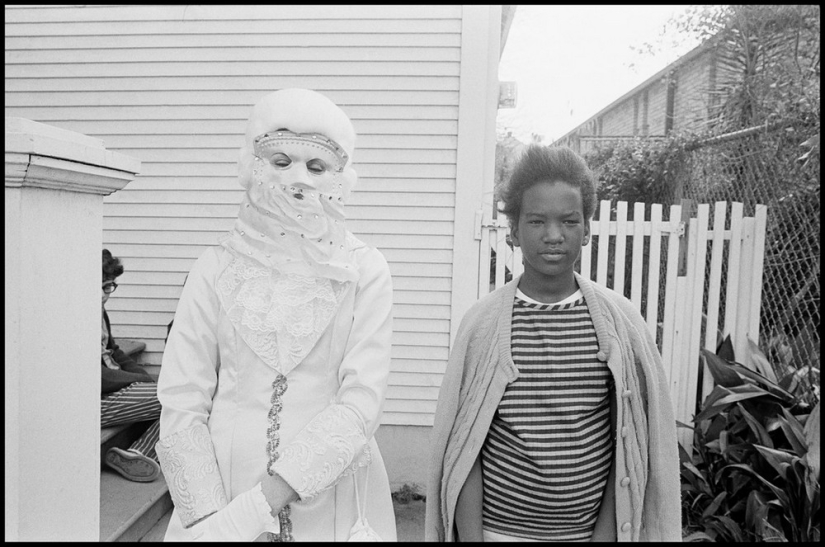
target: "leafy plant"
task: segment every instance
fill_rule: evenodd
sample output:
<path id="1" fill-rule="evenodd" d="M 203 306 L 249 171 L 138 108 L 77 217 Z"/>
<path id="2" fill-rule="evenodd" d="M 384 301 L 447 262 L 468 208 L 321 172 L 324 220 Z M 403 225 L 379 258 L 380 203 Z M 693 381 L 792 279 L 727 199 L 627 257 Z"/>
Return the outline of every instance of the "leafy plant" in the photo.
<path id="1" fill-rule="evenodd" d="M 683 510 L 687 541 L 820 541 L 819 433 L 819 410 L 818 389 L 813 399 L 809 383 L 793 381 L 794 370 L 777 381 L 770 362 L 754 343 L 750 345 L 750 359 L 764 374 L 750 369 L 735 361 L 730 337 L 726 337 L 715 354 L 702 349 L 702 360 L 707 364 L 716 384 L 694 419 L 694 440 L 692 457 L 680 446 Z"/>

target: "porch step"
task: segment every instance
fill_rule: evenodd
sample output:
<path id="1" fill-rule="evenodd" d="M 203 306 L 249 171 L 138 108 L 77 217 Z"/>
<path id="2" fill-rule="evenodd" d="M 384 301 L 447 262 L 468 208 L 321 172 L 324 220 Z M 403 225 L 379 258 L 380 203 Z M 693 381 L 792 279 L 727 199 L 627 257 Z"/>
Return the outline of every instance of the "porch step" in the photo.
<path id="1" fill-rule="evenodd" d="M 131 445 L 149 426 L 149 422 L 138 423 L 101 428 L 100 536 L 100 541 L 109 542 L 162 541 L 172 508 L 172 501 L 163 475 L 154 481 L 147 483 L 129 481 L 103 464 L 107 450 L 114 446 L 125 448 Z M 146 344 L 140 340 L 118 339 L 118 344 L 125 353 L 135 358 L 145 349 Z"/>
<path id="2" fill-rule="evenodd" d="M 114 471 L 105 468 L 101 471 L 100 520 L 100 542 L 142 541 L 153 529 L 158 527 L 158 523 L 167 513 L 171 514 L 172 504 L 167 485 L 163 475 L 154 481 L 146 483 L 129 481 Z"/>
<path id="3" fill-rule="evenodd" d="M 158 522 L 140 539 L 137 541 L 144 542 L 163 542 L 168 525 L 172 515 L 172 510 L 170 510 L 164 514 Z"/>

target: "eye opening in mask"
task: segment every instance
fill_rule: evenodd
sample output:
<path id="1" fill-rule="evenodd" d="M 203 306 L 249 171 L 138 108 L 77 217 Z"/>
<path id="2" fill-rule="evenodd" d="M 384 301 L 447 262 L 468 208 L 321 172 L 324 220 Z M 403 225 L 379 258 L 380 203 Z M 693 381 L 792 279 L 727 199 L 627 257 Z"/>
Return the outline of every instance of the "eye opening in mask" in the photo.
<path id="1" fill-rule="evenodd" d="M 327 170 L 327 166 L 325 162 L 321 159 L 315 158 L 307 162 L 307 169 L 310 173 L 314 174 L 319 175 L 323 173 Z"/>
<path id="2" fill-rule="evenodd" d="M 292 162 L 291 158 L 283 153 L 275 153 L 269 160 L 272 165 L 277 168 L 285 169 L 291 166 Z"/>
<path id="3" fill-rule="evenodd" d="M 318 158 L 313 158 L 307 162 L 308 171 L 313 174 L 320 175 L 328 171 L 342 172 L 348 160 L 347 154 L 337 142 L 319 133 L 296 133 L 287 129 L 282 128 L 273 132 L 261 134 L 253 140 L 253 151 L 254 155 L 265 160 L 267 156 L 267 150 L 278 146 L 281 142 L 296 143 L 304 143 L 321 148 L 330 154 L 329 162 Z M 292 163 L 290 158 L 285 154 L 277 151 L 269 160 L 271 164 L 277 168 L 286 169 Z M 277 165 L 274 158 L 282 156 L 289 161 L 289 165 L 285 164 Z"/>

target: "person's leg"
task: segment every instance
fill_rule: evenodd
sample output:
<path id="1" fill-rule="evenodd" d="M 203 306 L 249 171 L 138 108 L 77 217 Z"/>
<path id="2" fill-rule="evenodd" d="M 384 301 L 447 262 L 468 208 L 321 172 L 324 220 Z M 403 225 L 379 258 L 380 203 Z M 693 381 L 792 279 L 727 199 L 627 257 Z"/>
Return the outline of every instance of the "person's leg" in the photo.
<path id="1" fill-rule="evenodd" d="M 150 426 L 130 447 L 130 449 L 139 453 L 158 462 L 159 461 L 155 450 L 155 446 L 159 439 L 159 420 L 155 420 Z"/>
<path id="2" fill-rule="evenodd" d="M 117 425 L 134 423 L 143 421 L 156 420 L 160 417 L 161 406 L 157 397 L 157 384 L 150 382 L 136 382 L 116 392 L 101 397 L 101 427 L 107 427 Z"/>
<path id="3" fill-rule="evenodd" d="M 133 481 L 147 482 L 155 480 L 161 472 L 154 447 L 159 435 L 160 404 L 157 398 L 157 387 L 156 383 L 143 382 L 133 384 L 119 391 L 101 398 L 101 427 L 139 422 L 150 420 L 156 420 L 127 451 L 114 446 L 108 450 L 105 457 L 105 463 L 126 478 Z"/>

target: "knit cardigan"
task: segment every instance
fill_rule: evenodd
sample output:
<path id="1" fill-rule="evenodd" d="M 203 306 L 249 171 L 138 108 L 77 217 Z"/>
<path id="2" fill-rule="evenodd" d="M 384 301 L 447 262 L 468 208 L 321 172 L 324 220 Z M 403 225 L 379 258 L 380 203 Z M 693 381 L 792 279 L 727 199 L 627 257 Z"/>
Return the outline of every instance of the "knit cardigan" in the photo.
<path id="1" fill-rule="evenodd" d="M 615 483 L 607 487 L 606 492 L 615 492 L 616 538 L 620 541 L 681 541 L 681 512 L 679 466 L 675 418 L 660 354 L 640 314 L 629 300 L 576 274 L 576 279 L 591 315 L 598 341 L 597 359 L 606 361 L 614 379 L 615 393 L 613 406 Z M 511 323 L 513 303 L 519 279 L 514 280 L 478 301 L 465 315 L 458 330 L 440 390 L 431 439 L 432 452 L 427 487 L 425 537 L 426 541 L 455 541 L 455 515 L 458 496 L 481 449 L 498 405 L 507 386 L 517 378 L 518 372 L 511 355 Z"/>

